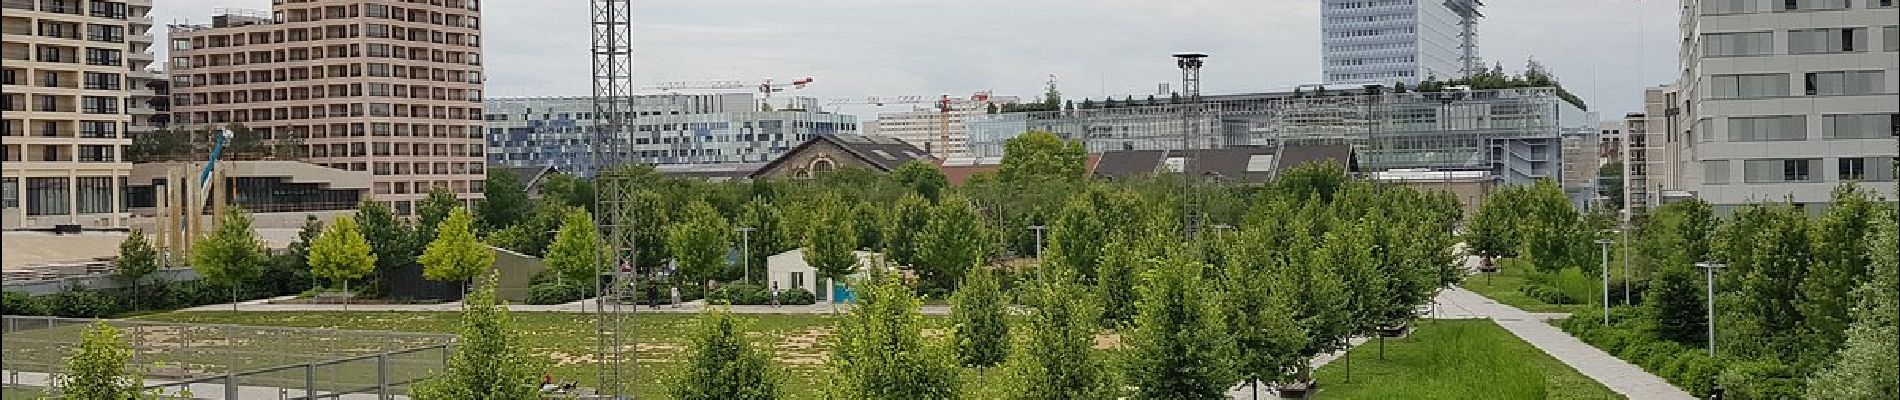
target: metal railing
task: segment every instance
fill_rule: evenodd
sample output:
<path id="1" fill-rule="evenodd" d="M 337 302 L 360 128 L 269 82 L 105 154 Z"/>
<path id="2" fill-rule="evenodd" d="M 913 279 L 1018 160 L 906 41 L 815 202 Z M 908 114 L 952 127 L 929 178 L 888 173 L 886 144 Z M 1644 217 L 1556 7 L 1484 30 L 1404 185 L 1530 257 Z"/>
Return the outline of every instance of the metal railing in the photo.
<path id="1" fill-rule="evenodd" d="M 132 350 L 129 366 L 143 375 L 146 387 L 169 393 L 190 392 L 194 398 L 250 399 L 255 398 L 301 399 L 392 398 L 406 395 L 413 384 L 445 366 L 452 349 L 453 335 L 308 328 L 297 328 L 107 320 L 103 321 L 119 328 Z M 4 338 L 0 338 L 0 382 L 10 386 L 45 387 L 49 392 L 58 390 L 53 385 L 66 371 L 65 358 L 78 344 L 81 331 L 98 320 L 45 317 L 4 316 Z"/>

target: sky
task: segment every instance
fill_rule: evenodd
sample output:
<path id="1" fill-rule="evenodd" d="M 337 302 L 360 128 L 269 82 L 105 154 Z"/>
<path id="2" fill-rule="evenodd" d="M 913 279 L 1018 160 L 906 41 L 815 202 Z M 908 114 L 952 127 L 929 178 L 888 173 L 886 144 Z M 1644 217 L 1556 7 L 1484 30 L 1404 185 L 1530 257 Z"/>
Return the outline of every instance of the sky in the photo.
<path id="1" fill-rule="evenodd" d="M 641 86 L 670 81 L 783 81 L 810 76 L 815 82 L 794 94 L 828 99 L 950 94 L 960 96 L 982 90 L 1028 98 L 1039 96 L 1052 73 L 1065 98 L 1146 97 L 1164 82 L 1178 90 L 1180 75 L 1169 55 L 1182 50 L 1210 53 L 1202 74 L 1203 94 L 1241 93 L 1283 89 L 1320 81 L 1320 0 L 640 0 L 634 2 L 634 81 Z M 1608 120 L 1641 108 L 1642 88 L 1670 82 L 1676 69 L 1678 2 L 1669 0 L 1490 0 L 1478 27 L 1480 56 L 1515 73 L 1532 57 L 1552 70 L 1565 85 Z M 590 94 L 588 0 L 485 0 L 482 12 L 487 96 L 582 96 Z M 162 42 L 166 23 L 208 23 L 215 8 L 269 9 L 269 0 L 163 0 L 152 13 Z M 877 111 L 900 111 L 904 108 L 844 107 L 867 121 Z"/>

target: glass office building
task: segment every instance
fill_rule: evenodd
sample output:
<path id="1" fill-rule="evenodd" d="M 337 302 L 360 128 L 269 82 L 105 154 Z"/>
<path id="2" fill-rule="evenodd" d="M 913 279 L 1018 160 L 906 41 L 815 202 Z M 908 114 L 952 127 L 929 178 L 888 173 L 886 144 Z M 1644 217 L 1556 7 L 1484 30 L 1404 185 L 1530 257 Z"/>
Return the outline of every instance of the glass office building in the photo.
<path id="1" fill-rule="evenodd" d="M 492 166 L 523 167 L 553 166 L 569 174 L 592 175 L 594 145 L 617 146 L 633 163 L 652 165 L 747 163 L 768 162 L 815 135 L 857 132 L 856 117 L 822 111 L 814 98 L 795 98 L 764 112 L 751 93 L 722 94 L 640 95 L 632 100 L 633 110 L 627 112 L 630 131 L 618 140 L 594 141 L 595 120 L 593 105 L 590 97 L 540 97 L 492 98 L 485 101 L 485 124 L 488 140 L 488 163 Z"/>
<path id="2" fill-rule="evenodd" d="M 1404 82 L 1410 85 L 1434 76 L 1442 80 L 1466 76 L 1485 67 L 1477 54 L 1476 20 L 1482 16 L 1477 9 L 1483 4 L 1478 0 L 1322 0 L 1323 77 L 1328 84 L 1390 84 Z"/>

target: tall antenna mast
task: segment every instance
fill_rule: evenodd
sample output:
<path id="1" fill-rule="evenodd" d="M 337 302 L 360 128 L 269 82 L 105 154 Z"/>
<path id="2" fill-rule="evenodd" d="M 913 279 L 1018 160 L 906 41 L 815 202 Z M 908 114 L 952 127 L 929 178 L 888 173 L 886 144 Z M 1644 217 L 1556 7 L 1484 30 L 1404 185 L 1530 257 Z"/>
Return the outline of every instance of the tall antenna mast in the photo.
<path id="1" fill-rule="evenodd" d="M 635 210 L 632 203 L 633 183 L 622 172 L 633 160 L 630 153 L 633 86 L 631 48 L 631 0 L 590 0 L 591 22 L 592 99 L 594 110 L 591 164 L 597 183 L 595 201 L 595 221 L 602 240 L 594 253 L 597 271 L 612 271 L 604 284 L 596 283 L 594 312 L 597 332 L 598 394 L 611 394 L 613 398 L 630 397 L 623 382 L 631 381 L 631 371 L 623 371 L 626 359 L 623 349 L 623 331 L 627 331 L 620 301 L 623 288 L 632 288 L 622 280 L 630 278 L 637 263 L 632 231 L 637 228 Z"/>

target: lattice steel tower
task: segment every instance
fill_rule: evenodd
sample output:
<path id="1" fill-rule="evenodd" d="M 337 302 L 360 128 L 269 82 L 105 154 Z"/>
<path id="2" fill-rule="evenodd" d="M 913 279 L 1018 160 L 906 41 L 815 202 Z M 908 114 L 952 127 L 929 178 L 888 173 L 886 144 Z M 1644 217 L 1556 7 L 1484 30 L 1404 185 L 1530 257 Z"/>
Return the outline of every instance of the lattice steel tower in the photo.
<path id="1" fill-rule="evenodd" d="M 594 108 L 591 163 L 596 181 L 595 220 L 602 242 L 595 254 L 597 271 L 605 271 L 607 279 L 597 279 L 594 313 L 597 331 L 598 393 L 616 398 L 632 397 L 625 383 L 633 378 L 625 347 L 632 340 L 623 336 L 632 332 L 627 326 L 620 300 L 630 297 L 636 262 L 633 231 L 637 214 L 633 206 L 631 177 L 625 171 L 632 158 L 629 153 L 632 91 L 631 0 L 590 0 L 591 28 L 592 96 Z"/>

